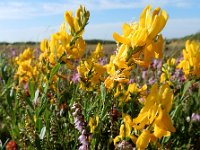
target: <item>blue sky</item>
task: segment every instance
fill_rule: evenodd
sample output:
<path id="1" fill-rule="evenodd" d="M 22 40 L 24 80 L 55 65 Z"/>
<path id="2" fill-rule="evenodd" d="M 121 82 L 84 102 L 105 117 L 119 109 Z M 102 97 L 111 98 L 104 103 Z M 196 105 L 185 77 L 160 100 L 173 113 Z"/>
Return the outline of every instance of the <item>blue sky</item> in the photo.
<path id="1" fill-rule="evenodd" d="M 81 3 L 83 5 L 89 10 L 91 15 L 90 17 L 89 24 L 86 28 L 84 36 L 85 39 L 108 39 L 112 40 L 112 33 L 116 31 L 116 32 L 121 33 L 121 27 L 124 22 L 131 22 L 138 21 L 140 13 L 146 5 L 151 4 L 154 8 L 159 6 L 167 11 L 169 15 L 169 19 L 165 28 L 163 32 L 164 37 L 169 38 L 173 38 L 180 37 L 200 31 L 200 4 L 198 0 L 0 0 L 0 41 L 16 42 L 17 41 L 39 41 L 45 38 L 49 38 L 51 34 L 59 30 L 59 26 L 64 20 L 63 14 L 67 10 L 71 10 L 75 12 Z"/>

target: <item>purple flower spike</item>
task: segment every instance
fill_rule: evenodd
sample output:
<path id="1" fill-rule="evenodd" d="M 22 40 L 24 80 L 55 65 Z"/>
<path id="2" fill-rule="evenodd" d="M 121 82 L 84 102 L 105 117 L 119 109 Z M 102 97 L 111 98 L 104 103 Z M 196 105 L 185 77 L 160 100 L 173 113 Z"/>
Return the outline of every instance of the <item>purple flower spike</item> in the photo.
<path id="1" fill-rule="evenodd" d="M 73 112 L 72 114 L 74 118 L 74 121 L 75 127 L 81 134 L 78 139 L 79 139 L 79 140 L 81 144 L 81 147 L 80 145 L 79 150 L 88 150 L 88 146 L 89 144 L 87 136 L 86 128 L 87 126 L 87 122 L 85 122 L 84 117 L 84 115 L 82 113 L 81 105 L 77 103 L 74 103 L 72 107 Z"/>

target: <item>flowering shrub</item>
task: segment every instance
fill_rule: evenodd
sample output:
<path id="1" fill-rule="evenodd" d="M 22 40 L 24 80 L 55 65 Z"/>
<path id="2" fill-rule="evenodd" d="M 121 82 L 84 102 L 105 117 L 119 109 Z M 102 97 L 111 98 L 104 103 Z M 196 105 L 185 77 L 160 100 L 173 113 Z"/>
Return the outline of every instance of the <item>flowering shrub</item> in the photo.
<path id="1" fill-rule="evenodd" d="M 161 32 L 168 20 L 168 16 L 165 10 L 161 10 L 159 7 L 153 10 L 149 4 L 142 12 L 139 21 L 134 23 L 124 23 L 122 29 L 122 36 L 114 32 L 113 37 L 117 44 L 117 48 L 116 53 L 110 56 L 108 64 L 102 63 L 103 57 L 103 46 L 99 43 L 94 51 L 88 55 L 84 55 L 86 50 L 86 43 L 83 38 L 84 31 L 88 22 L 90 14 L 88 10 L 81 5 L 74 16 L 71 11 L 67 11 L 64 16 L 65 21 L 61 26 L 59 31 L 51 36 L 50 40 L 44 39 L 40 45 L 40 54 L 37 58 L 33 49 L 27 49 L 14 60 L 10 62 L 5 59 L 1 59 L 0 65 L 1 69 L 0 77 L 1 103 L 3 122 L 7 124 L 7 131 L 9 132 L 11 141 L 7 143 L 7 149 L 13 145 L 24 149 L 78 149 L 82 150 L 93 149 L 131 149 L 135 148 L 140 149 L 173 149 L 177 147 L 188 148 L 194 148 L 198 147 L 200 131 L 198 125 L 199 119 L 200 93 L 198 79 L 199 81 L 199 66 L 198 62 L 199 54 L 199 43 L 186 41 L 186 48 L 183 52 L 183 59 L 179 61 L 175 58 L 168 58 L 166 62 L 162 60 L 163 56 L 163 49 L 164 41 Z M 195 131 L 191 131 L 192 127 L 196 127 Z"/>

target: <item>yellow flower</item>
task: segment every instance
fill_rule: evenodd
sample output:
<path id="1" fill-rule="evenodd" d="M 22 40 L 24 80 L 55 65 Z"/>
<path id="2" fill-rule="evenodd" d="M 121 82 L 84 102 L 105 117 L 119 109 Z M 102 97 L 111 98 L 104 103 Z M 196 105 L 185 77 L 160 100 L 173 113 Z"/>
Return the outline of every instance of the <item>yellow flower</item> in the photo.
<path id="1" fill-rule="evenodd" d="M 122 72 L 118 71 L 112 73 L 114 74 L 112 74 L 106 78 L 106 80 L 104 82 L 106 88 L 110 90 L 112 87 L 113 89 L 114 83 L 114 82 L 119 83 L 128 83 L 129 81 L 129 79 L 128 79 L 130 75 L 130 73 L 131 67 L 130 67 L 128 68 L 127 68 L 121 71 Z"/>
<path id="2" fill-rule="evenodd" d="M 128 102 L 131 98 L 131 94 L 133 93 L 137 93 L 141 95 L 145 95 L 147 89 L 147 85 L 146 84 L 144 85 L 140 88 L 137 87 L 136 83 L 132 83 L 131 85 L 130 83 L 127 90 L 124 90 L 124 87 L 122 91 L 122 89 L 118 89 L 117 87 L 117 90 L 115 94 L 115 98 L 116 97 L 119 95 L 120 95 L 122 96 L 118 99 L 120 99 L 119 102 L 120 100 L 119 105 L 120 105 L 124 102 Z"/>
<path id="3" fill-rule="evenodd" d="M 117 69 L 122 69 L 123 67 L 123 69 L 128 67 L 127 60 L 128 56 L 129 57 L 128 53 L 129 51 L 129 47 L 126 45 L 121 45 L 118 50 L 118 51 L 117 55 L 113 58 L 113 64 L 117 66 L 119 68 Z"/>
<path id="4" fill-rule="evenodd" d="M 65 15 L 64 16 L 65 20 L 68 24 L 70 29 L 70 31 L 72 34 L 73 35 L 75 34 L 82 35 L 82 34 L 84 30 L 85 25 L 86 25 L 90 15 L 89 11 L 88 11 L 84 8 L 86 7 L 80 6 L 77 11 L 76 13 L 76 17 L 75 15 L 74 17 L 71 11 L 66 11 Z"/>
<path id="5" fill-rule="evenodd" d="M 48 48 L 48 44 L 49 44 L 47 39 L 44 39 L 40 44 L 40 48 L 41 52 L 45 52 Z"/>
<path id="6" fill-rule="evenodd" d="M 148 30 L 145 28 L 143 28 L 139 26 L 137 29 L 138 30 L 135 30 L 132 36 L 131 43 L 132 47 L 144 46 L 147 40 L 148 34 Z"/>
<path id="7" fill-rule="evenodd" d="M 71 11 L 67 11 L 66 10 L 65 15 L 64 17 L 66 21 L 69 25 L 72 30 L 74 30 L 75 26 L 74 23 L 74 19 L 72 15 L 72 12 Z"/>
<path id="8" fill-rule="evenodd" d="M 200 44 L 194 41 L 191 41 L 190 43 L 189 39 L 187 42 L 186 40 L 185 49 L 183 51 L 183 55 L 184 59 L 181 61 L 177 67 L 178 68 L 184 69 L 183 70 L 183 71 L 185 75 L 186 79 L 189 75 L 189 74 L 196 75 L 198 77 L 200 77 L 200 66 L 199 62 L 200 56 Z"/>
<path id="9" fill-rule="evenodd" d="M 81 88 L 86 90 L 90 91 L 97 88 L 98 85 L 100 85 L 100 82 L 104 80 L 104 74 L 106 70 L 104 67 L 97 63 L 91 60 L 84 60 L 86 61 L 82 61 L 80 65 L 77 68 L 79 75 L 80 73 L 80 78 Z"/>
<path id="10" fill-rule="evenodd" d="M 127 138 L 130 138 L 134 144 L 135 143 L 136 143 L 137 138 L 133 135 L 131 135 L 131 129 L 132 131 L 131 122 L 132 120 L 130 116 L 125 114 L 124 114 L 123 118 L 124 122 L 125 123 L 120 126 L 120 131 L 119 135 L 115 137 L 113 141 L 115 146 L 117 143 L 118 142 L 119 142 Z"/>
<path id="11" fill-rule="evenodd" d="M 161 128 L 159 128 L 156 124 L 154 128 L 154 133 L 152 133 L 156 136 L 154 137 L 161 138 L 164 136 L 169 136 L 172 134 L 168 131 L 164 130 Z"/>
<path id="12" fill-rule="evenodd" d="M 24 50 L 22 54 L 18 55 L 20 56 L 16 58 L 16 61 L 18 65 L 22 62 L 27 60 L 31 60 L 33 57 L 33 50 L 32 50 L 29 48 L 28 48 Z"/>
<path id="13" fill-rule="evenodd" d="M 38 67 L 34 66 L 32 59 L 33 59 L 33 51 L 29 48 L 27 49 L 25 49 L 23 53 L 19 55 L 20 56 L 16 58 L 16 61 L 18 66 L 17 70 L 15 74 L 15 78 L 18 78 L 19 80 L 19 84 L 28 82 L 29 79 L 34 77 L 36 76 L 38 71 L 37 72 L 37 68 Z"/>
<path id="14" fill-rule="evenodd" d="M 176 59 L 175 58 L 171 58 L 167 60 L 167 64 L 169 66 L 167 67 L 174 66 L 176 62 Z"/>
<path id="15" fill-rule="evenodd" d="M 136 142 L 136 147 L 139 149 L 143 149 L 147 148 L 151 138 L 150 135 L 150 131 L 148 130 L 144 130 L 140 136 L 138 138 Z"/>
<path id="16" fill-rule="evenodd" d="M 161 10 L 160 8 L 156 8 L 152 13 L 151 11 L 152 9 L 150 5 L 145 8 L 141 14 L 140 18 L 139 23 L 128 24 L 124 24 L 122 29 L 123 29 L 122 35 L 115 33 L 113 35 L 114 38 L 117 43 L 121 43 L 114 63 L 116 65 L 120 68 L 125 68 L 134 62 L 139 65 L 141 66 L 148 67 L 151 62 L 152 58 L 162 58 L 163 54 L 162 49 L 163 51 L 163 45 L 164 41 L 162 35 L 159 35 L 160 31 L 161 32 L 165 25 L 168 19 L 168 16 L 165 10 Z M 132 57 L 133 61 L 131 59 Z"/>
<path id="17" fill-rule="evenodd" d="M 154 127 L 155 125 L 164 131 L 175 132 L 175 128 L 173 127 L 172 122 L 168 114 L 171 108 L 173 99 L 173 94 L 170 89 L 170 88 L 167 84 L 161 85 L 161 87 L 159 89 L 157 84 L 154 84 L 152 87 L 150 92 L 146 99 L 145 98 L 144 106 L 137 117 L 133 119 L 133 127 L 136 129 L 142 129 L 147 125 L 151 125 Z"/>
<path id="18" fill-rule="evenodd" d="M 176 59 L 174 58 L 169 58 L 165 64 L 163 64 L 162 71 L 162 73 L 160 77 L 160 82 L 163 83 L 169 83 L 167 84 L 172 85 L 172 82 L 170 81 L 171 75 L 172 70 L 175 65 L 176 61 Z"/>
<path id="19" fill-rule="evenodd" d="M 90 127 L 90 133 L 94 133 L 95 130 L 98 125 L 99 121 L 99 117 L 97 116 L 95 117 L 90 117 L 89 123 L 88 123 Z"/>
<path id="20" fill-rule="evenodd" d="M 151 16 L 151 11 L 152 9 L 150 5 L 148 5 L 143 11 L 141 14 L 140 19 L 139 25 L 144 28 L 148 29 L 149 34 L 149 38 L 152 39 L 163 29 L 166 24 L 167 20 L 168 20 L 168 16 L 165 10 L 160 10 L 160 8 L 159 7 L 155 9 L 152 13 L 152 14 Z"/>
<path id="21" fill-rule="evenodd" d="M 91 57 L 90 55 L 91 59 L 95 59 L 93 60 L 98 61 L 98 59 L 102 57 L 103 55 L 102 50 L 103 52 L 103 45 L 102 47 L 101 43 L 98 43 L 95 50 L 91 55 Z"/>

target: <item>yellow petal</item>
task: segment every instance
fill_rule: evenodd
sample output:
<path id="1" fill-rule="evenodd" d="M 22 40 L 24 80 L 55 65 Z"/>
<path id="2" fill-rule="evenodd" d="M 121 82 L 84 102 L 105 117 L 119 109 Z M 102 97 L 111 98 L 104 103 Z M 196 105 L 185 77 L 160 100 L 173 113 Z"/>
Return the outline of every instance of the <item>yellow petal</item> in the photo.
<path id="1" fill-rule="evenodd" d="M 153 134 L 158 138 L 162 138 L 164 136 L 170 136 L 171 135 L 169 131 L 166 131 L 160 128 L 156 125 L 155 125 L 154 129 L 154 133 Z"/>
<path id="2" fill-rule="evenodd" d="M 161 103 L 166 110 L 166 112 L 169 112 L 171 110 L 173 99 L 173 94 L 168 84 L 163 84 L 165 85 L 162 85 L 159 92 L 161 96 Z"/>
<path id="3" fill-rule="evenodd" d="M 148 130 L 143 131 L 142 133 L 138 138 L 136 142 L 136 147 L 139 149 L 143 149 L 147 148 L 150 141 L 150 131 Z"/>
<path id="4" fill-rule="evenodd" d="M 147 5 L 149 6 L 145 7 L 140 16 L 140 19 L 139 24 L 141 27 L 145 27 L 146 18 L 149 10 L 150 13 L 151 9 L 151 5 Z"/>
<path id="5" fill-rule="evenodd" d="M 115 40 L 116 41 L 119 43 L 121 43 L 125 44 L 130 45 L 130 40 L 128 38 L 120 36 L 120 35 L 115 32 L 113 33 L 113 37 Z"/>
<path id="6" fill-rule="evenodd" d="M 133 84 L 129 84 L 128 89 L 128 90 L 130 93 L 137 92 L 138 92 L 138 88 L 136 84 L 137 83 L 131 83 Z"/>
<path id="7" fill-rule="evenodd" d="M 118 141 L 119 142 L 121 140 L 121 136 L 116 136 L 113 141 L 114 143 L 114 145 L 116 145 Z"/>
<path id="8" fill-rule="evenodd" d="M 137 139 L 136 136 L 132 135 L 129 136 L 134 144 L 136 144 Z"/>
<path id="9" fill-rule="evenodd" d="M 170 117 L 168 113 L 164 110 L 160 110 L 159 113 L 158 117 L 155 121 L 155 124 L 161 129 L 166 131 L 175 132 L 176 130 L 172 124 L 171 118 Z"/>
<path id="10" fill-rule="evenodd" d="M 122 28 L 123 32 L 123 34 L 126 38 L 131 32 L 130 24 L 129 26 L 126 22 L 125 25 L 124 23 Z"/>
<path id="11" fill-rule="evenodd" d="M 72 15 L 72 12 L 68 11 L 65 13 L 65 19 L 71 28 L 74 28 L 74 23 Z"/>

